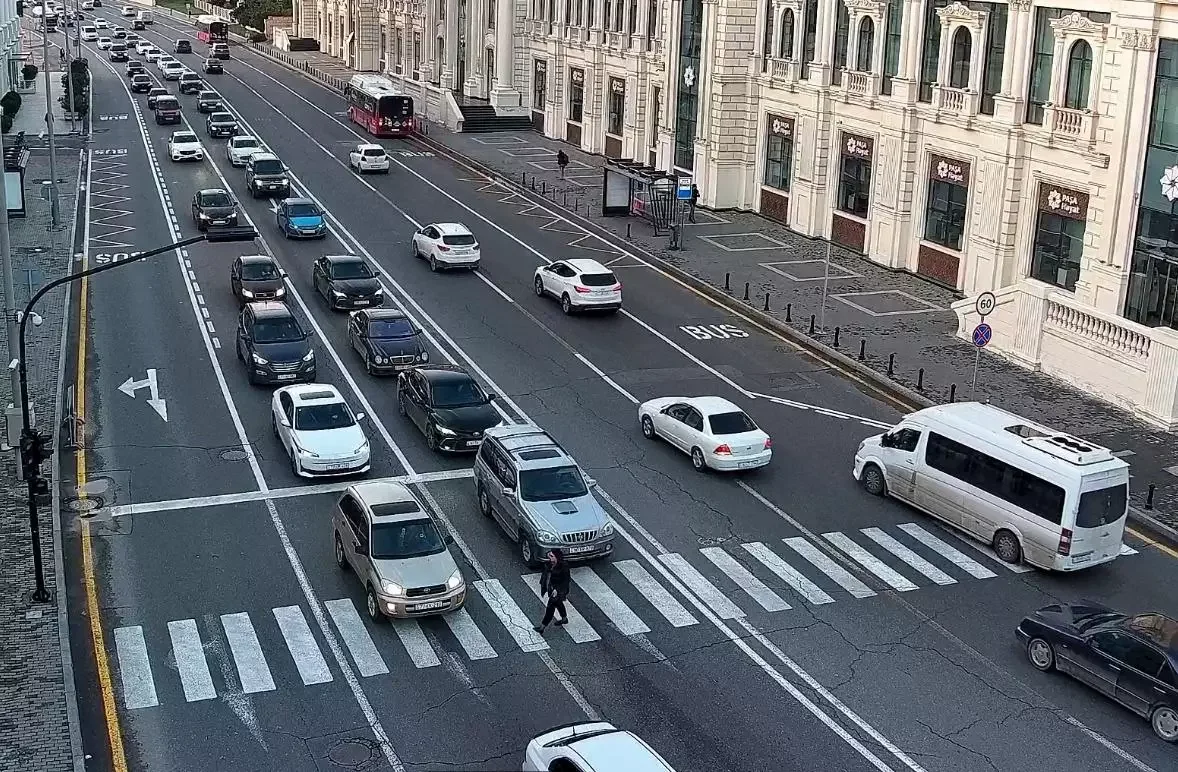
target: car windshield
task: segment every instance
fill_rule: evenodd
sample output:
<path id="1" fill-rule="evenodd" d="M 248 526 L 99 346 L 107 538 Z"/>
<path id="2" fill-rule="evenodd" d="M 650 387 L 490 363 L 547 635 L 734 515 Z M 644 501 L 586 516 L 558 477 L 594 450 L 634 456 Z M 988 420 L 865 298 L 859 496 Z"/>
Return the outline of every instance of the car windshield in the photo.
<path id="1" fill-rule="evenodd" d="M 387 523 L 376 523 L 372 525 L 370 554 L 373 559 L 403 559 L 421 557 L 441 553 L 446 549 L 444 541 L 435 524 L 428 519 Z"/>
<path id="2" fill-rule="evenodd" d="M 1109 487 L 1080 493 L 1076 522 L 1077 528 L 1093 528 L 1117 522 L 1127 514 L 1128 484 L 1123 483 Z"/>
<path id="3" fill-rule="evenodd" d="M 173 141 L 177 143 L 194 143 L 198 141 L 196 135 L 192 133 L 178 133 L 173 136 Z M 161 103 L 165 101 L 160 99 Z"/>
<path id="4" fill-rule="evenodd" d="M 586 273 L 581 275 L 581 281 L 585 286 L 594 287 L 607 287 L 617 284 L 616 277 L 611 273 Z"/>
<path id="5" fill-rule="evenodd" d="M 315 205 L 307 203 L 308 204 L 293 204 L 288 207 L 288 215 L 292 217 L 307 217 L 320 216 L 321 213 Z"/>
<path id="6" fill-rule="evenodd" d="M 182 75 L 181 79 L 191 82 L 199 80 L 199 76 L 193 73 L 186 73 Z"/>
<path id="7" fill-rule="evenodd" d="M 246 263 L 242 265 L 241 274 L 243 279 L 253 281 L 277 280 L 280 276 L 277 267 L 272 263 L 268 261 L 256 263 Z"/>
<path id="8" fill-rule="evenodd" d="M 157 101 L 157 109 L 163 110 L 166 109 L 179 109 L 179 103 L 173 98 L 160 97 Z M 196 142 L 195 135 L 189 135 L 193 137 L 190 141 Z"/>
<path id="9" fill-rule="evenodd" d="M 209 91 L 204 91 L 199 94 L 199 99 L 203 101 L 215 100 L 219 100 L 219 97 L 217 93 Z"/>
<path id="10" fill-rule="evenodd" d="M 255 148 L 259 147 L 258 141 L 252 138 L 238 138 L 233 141 L 233 146 L 238 149 L 249 148 Z"/>
<path id="11" fill-rule="evenodd" d="M 334 264 L 331 269 L 331 275 L 333 279 L 340 279 L 344 280 L 370 278 L 374 275 L 366 262 L 360 261 L 348 261 Z"/>
<path id="12" fill-rule="evenodd" d="M 728 435 L 756 431 L 758 427 L 753 422 L 747 415 L 740 411 L 709 415 L 708 419 L 713 435 Z"/>
<path id="13" fill-rule="evenodd" d="M 445 235 L 442 240 L 444 244 L 454 246 L 469 246 L 476 243 L 474 236 L 469 234 L 458 234 L 456 235 Z"/>
<path id="14" fill-rule="evenodd" d="M 369 321 L 368 329 L 368 337 L 376 339 L 386 339 L 412 337 L 418 333 L 408 318 L 395 318 L 393 319 L 381 319 Z"/>
<path id="15" fill-rule="evenodd" d="M 168 93 L 166 89 L 158 88 L 153 88 L 149 94 L 149 96 L 161 96 Z M 150 76 L 146 76 L 150 81 Z"/>
<path id="16" fill-rule="evenodd" d="M 431 404 L 437 408 L 453 408 L 477 405 L 486 403 L 486 396 L 480 387 L 470 378 L 463 380 L 452 380 L 433 384 L 431 391 Z"/>
<path id="17" fill-rule="evenodd" d="M 343 402 L 330 403 L 301 406 L 295 409 L 295 416 L 294 429 L 301 431 L 313 431 L 330 430 L 348 427 L 356 423 L 351 412 Z"/>
<path id="18" fill-rule="evenodd" d="M 234 120 L 232 115 L 226 112 L 216 112 L 211 115 L 211 121 L 216 122 L 231 122 Z"/>
<path id="19" fill-rule="evenodd" d="M 231 205 L 231 200 L 227 193 L 221 192 L 214 192 L 212 193 L 203 193 L 201 196 L 201 203 L 203 206 L 218 207 L 226 207 Z"/>
<path id="20" fill-rule="evenodd" d="M 526 470 L 520 471 L 520 496 L 527 501 L 552 501 L 585 496 L 588 492 L 587 487 L 578 469 L 574 466 L 566 466 L 540 469 Z"/>
<path id="21" fill-rule="evenodd" d="M 254 171 L 258 174 L 282 174 L 284 170 L 282 163 L 276 159 L 263 159 L 254 161 Z"/>
<path id="22" fill-rule="evenodd" d="M 304 339 L 303 333 L 295 319 L 291 318 L 260 320 L 254 325 L 254 340 L 258 343 L 271 343 L 296 342 Z"/>

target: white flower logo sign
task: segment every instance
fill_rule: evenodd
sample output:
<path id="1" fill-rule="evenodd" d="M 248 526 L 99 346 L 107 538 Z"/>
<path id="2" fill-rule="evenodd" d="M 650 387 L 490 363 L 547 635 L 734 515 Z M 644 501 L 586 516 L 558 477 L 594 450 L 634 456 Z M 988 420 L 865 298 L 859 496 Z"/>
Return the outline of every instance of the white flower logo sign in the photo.
<path id="1" fill-rule="evenodd" d="M 1178 165 L 1169 167 L 1165 170 L 1160 181 L 1163 195 L 1172 202 L 1178 199 Z"/>
<path id="2" fill-rule="evenodd" d="M 937 172 L 938 176 L 943 178 L 948 175 L 949 168 L 947 162 L 942 161 L 937 164 Z"/>
<path id="3" fill-rule="evenodd" d="M 683 72 L 683 81 L 686 86 L 690 88 L 694 85 L 696 77 L 694 69 L 691 65 L 688 65 Z"/>
<path id="4" fill-rule="evenodd" d="M 854 139 L 848 139 L 846 143 L 847 149 L 848 152 L 853 154 L 856 149 L 856 143 Z"/>
<path id="5" fill-rule="evenodd" d="M 784 125 L 782 121 L 778 119 L 774 119 L 772 123 L 772 132 L 775 134 L 782 134 L 784 131 Z"/>
<path id="6" fill-rule="evenodd" d="M 1048 191 L 1047 202 L 1049 208 L 1054 210 L 1059 208 L 1062 202 L 1062 196 L 1059 191 L 1055 190 Z"/>

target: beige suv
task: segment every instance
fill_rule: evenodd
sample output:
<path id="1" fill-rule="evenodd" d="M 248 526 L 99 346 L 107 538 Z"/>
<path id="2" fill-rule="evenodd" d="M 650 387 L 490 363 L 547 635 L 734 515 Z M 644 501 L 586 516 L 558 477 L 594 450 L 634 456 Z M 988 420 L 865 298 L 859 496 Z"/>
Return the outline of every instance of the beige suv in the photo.
<path id="1" fill-rule="evenodd" d="M 466 594 L 465 581 L 447 546 L 454 541 L 420 505 L 406 486 L 395 482 L 369 482 L 351 486 L 344 492 L 334 508 L 332 521 L 335 562 L 342 569 L 352 569 L 365 588 L 367 613 L 374 622 L 386 617 L 403 618 L 442 614 L 462 607 Z"/>

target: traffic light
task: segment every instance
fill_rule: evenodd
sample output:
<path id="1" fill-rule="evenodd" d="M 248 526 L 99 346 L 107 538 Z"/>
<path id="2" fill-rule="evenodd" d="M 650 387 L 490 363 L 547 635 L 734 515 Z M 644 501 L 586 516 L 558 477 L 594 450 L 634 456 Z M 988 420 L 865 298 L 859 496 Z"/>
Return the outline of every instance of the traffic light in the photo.
<path id="1" fill-rule="evenodd" d="M 42 434 L 34 430 L 23 433 L 20 442 L 20 449 L 23 475 L 25 480 L 29 480 L 39 476 L 40 464 L 49 458 L 49 452 L 48 439 Z"/>

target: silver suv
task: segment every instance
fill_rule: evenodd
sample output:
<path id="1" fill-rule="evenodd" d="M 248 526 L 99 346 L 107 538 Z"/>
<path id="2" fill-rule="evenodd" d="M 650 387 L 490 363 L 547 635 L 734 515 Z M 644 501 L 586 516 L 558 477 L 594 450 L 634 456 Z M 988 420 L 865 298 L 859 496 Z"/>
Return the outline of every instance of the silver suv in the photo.
<path id="1" fill-rule="evenodd" d="M 476 458 L 474 469 L 477 496 L 482 515 L 494 518 L 509 536 L 517 541 L 523 561 L 531 568 L 537 567 L 549 549 L 561 548 L 570 561 L 579 561 L 608 556 L 613 550 L 614 525 L 590 490 L 597 483 L 583 474 L 576 463 L 555 440 L 537 426 L 516 424 L 488 429 Z"/>

